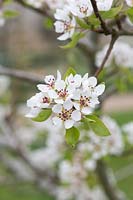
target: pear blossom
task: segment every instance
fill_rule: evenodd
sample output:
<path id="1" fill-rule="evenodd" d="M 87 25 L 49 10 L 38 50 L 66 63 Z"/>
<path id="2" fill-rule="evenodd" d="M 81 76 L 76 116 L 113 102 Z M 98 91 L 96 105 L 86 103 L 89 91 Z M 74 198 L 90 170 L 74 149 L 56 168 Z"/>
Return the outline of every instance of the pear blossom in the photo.
<path id="1" fill-rule="evenodd" d="M 109 58 L 105 65 L 105 67 L 111 66 L 111 63 L 112 65 L 114 61 L 115 63 L 118 67 L 120 67 L 133 68 L 133 49 L 129 44 L 119 41 L 117 42 L 116 42 Z M 100 51 L 96 54 L 96 65 L 99 67 L 100 66 L 103 59 L 106 54 L 108 47 L 108 45 L 104 45 L 106 46 Z"/>
<path id="2" fill-rule="evenodd" d="M 60 40 L 64 40 L 68 39 L 72 37 L 74 33 L 76 25 L 76 22 L 75 17 L 70 14 L 70 12 L 67 7 L 64 7 L 64 9 L 57 9 L 55 15 L 54 15 L 56 20 L 58 20 L 54 23 L 55 27 L 55 31 L 58 33 L 62 33 L 63 34 L 56 39 Z"/>
<path id="3" fill-rule="evenodd" d="M 88 73 L 86 74 L 82 77 L 81 75 L 77 74 L 73 75 L 71 74 L 64 79 L 66 80 L 62 80 L 61 75 L 59 71 L 57 71 L 57 75 L 56 79 L 53 75 L 50 75 L 46 76 L 44 80 L 45 84 L 38 84 L 37 87 L 40 92 L 38 93 L 27 101 L 27 107 L 31 108 L 30 109 L 30 112 L 26 115 L 27 117 L 32 118 L 36 117 L 41 111 L 47 109 L 45 108 L 50 108 L 52 111 L 52 120 L 54 124 L 55 125 L 59 125 L 63 124 L 66 130 L 72 127 L 73 127 L 75 123 L 80 121 L 84 116 L 89 114 L 92 113 L 99 101 L 98 97 L 103 93 L 105 89 L 105 85 L 103 83 L 98 85 L 97 86 L 97 81 L 96 77 L 88 77 Z"/>
<path id="4" fill-rule="evenodd" d="M 129 143 L 129 144 L 133 144 L 133 122 L 132 121 L 126 124 L 122 127 L 123 131 L 126 133 L 127 139 Z"/>
<path id="5" fill-rule="evenodd" d="M 97 6 L 99 11 L 106 11 L 110 10 L 112 6 L 113 0 L 96 0 Z"/>
<path id="6" fill-rule="evenodd" d="M 48 6 L 50 9 L 54 10 L 58 8 L 59 10 L 59 8 L 63 8 L 65 3 L 68 1 L 64 0 L 45 0 L 45 2 Z"/>
<path id="7" fill-rule="evenodd" d="M 92 14 L 93 10 L 92 6 L 90 1 L 86 0 L 70 0 L 68 4 L 69 4 L 69 6 L 70 10 L 73 15 L 78 17 L 80 18 L 84 18 L 90 16 Z"/>
<path id="8" fill-rule="evenodd" d="M 52 118 L 54 124 L 57 125 L 61 125 L 63 122 L 66 129 L 68 129 L 72 127 L 75 123 L 76 122 L 81 120 L 81 114 L 77 109 L 76 111 L 73 107 L 73 103 L 69 100 L 65 102 L 64 103 L 63 105 L 59 104 L 55 105 L 52 109 L 52 110 L 56 115 L 56 116 Z"/>
<path id="9" fill-rule="evenodd" d="M 30 5 L 34 6 L 36 8 L 41 8 L 45 1 L 46 0 L 27 0 L 27 3 Z"/>
<path id="10" fill-rule="evenodd" d="M 133 1 L 131 0 L 126 0 L 127 5 L 131 7 L 133 7 Z"/>
<path id="11" fill-rule="evenodd" d="M 43 93 L 41 92 L 39 93 L 38 93 L 34 96 L 30 98 L 27 102 L 27 105 L 30 109 L 31 107 L 30 113 L 26 115 L 27 117 L 32 118 L 36 117 L 38 115 L 42 108 L 48 108 L 50 104 L 52 101 L 52 100 L 47 93 Z"/>

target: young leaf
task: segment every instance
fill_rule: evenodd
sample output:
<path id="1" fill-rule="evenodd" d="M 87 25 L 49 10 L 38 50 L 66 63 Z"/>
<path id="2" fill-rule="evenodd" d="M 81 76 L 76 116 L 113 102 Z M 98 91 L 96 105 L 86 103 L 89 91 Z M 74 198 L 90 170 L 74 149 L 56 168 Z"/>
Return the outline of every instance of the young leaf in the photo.
<path id="1" fill-rule="evenodd" d="M 66 135 L 65 136 L 67 144 L 74 146 L 77 144 L 80 134 L 79 130 L 75 127 L 73 127 L 71 128 L 66 130 Z"/>
<path id="2" fill-rule="evenodd" d="M 75 33 L 72 38 L 70 42 L 67 44 L 63 46 L 60 46 L 61 48 L 66 49 L 74 48 L 77 44 L 79 40 L 83 37 L 84 37 L 84 33 L 80 33 L 82 32 L 78 33 Z"/>
<path id="3" fill-rule="evenodd" d="M 89 25 L 83 20 L 77 17 L 76 19 L 77 23 L 81 28 L 86 29 L 90 29 L 92 27 Z"/>
<path id="4" fill-rule="evenodd" d="M 101 119 L 94 115 L 89 115 L 85 117 L 88 119 L 88 124 L 89 122 L 90 127 L 95 133 L 96 134 L 100 136 L 109 136 L 110 134 L 110 133 L 108 129 L 105 125 L 101 120 Z M 92 122 L 89 120 L 94 120 Z"/>
<path id="5" fill-rule="evenodd" d="M 120 5 L 120 6 L 113 8 L 108 11 L 101 11 L 100 13 L 101 17 L 105 20 L 107 19 L 111 19 L 118 15 L 121 10 L 122 10 L 123 6 L 123 4 Z"/>
<path id="6" fill-rule="evenodd" d="M 71 67 L 69 67 L 64 76 L 64 81 L 66 78 L 67 77 L 71 74 L 74 75 L 76 75 L 76 71 Z"/>
<path id="7" fill-rule="evenodd" d="M 50 109 L 45 109 L 43 110 L 39 113 L 37 117 L 31 119 L 34 121 L 39 122 L 41 122 L 46 121 L 50 116 L 52 112 L 52 110 Z"/>
<path id="8" fill-rule="evenodd" d="M 128 16 L 131 22 L 133 23 L 133 8 L 129 8 L 126 12 L 126 13 Z"/>
<path id="9" fill-rule="evenodd" d="M 14 10 L 5 10 L 3 14 L 5 18 L 13 18 L 18 16 L 19 14 L 20 13 Z"/>

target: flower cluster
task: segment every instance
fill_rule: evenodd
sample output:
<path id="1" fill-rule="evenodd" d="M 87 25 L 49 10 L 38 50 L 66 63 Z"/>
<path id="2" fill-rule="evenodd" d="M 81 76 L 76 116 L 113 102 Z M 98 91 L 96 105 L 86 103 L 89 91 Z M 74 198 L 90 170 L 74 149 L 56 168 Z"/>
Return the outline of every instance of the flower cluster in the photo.
<path id="1" fill-rule="evenodd" d="M 132 121 L 128 123 L 123 126 L 123 130 L 126 134 L 127 138 L 129 144 L 133 145 L 133 121 Z"/>
<path id="2" fill-rule="evenodd" d="M 76 17 L 80 18 L 81 19 L 85 19 L 85 18 L 90 16 L 93 14 L 93 10 L 92 5 L 90 0 L 71 0 L 64 4 L 64 5 L 63 9 L 57 9 L 55 15 L 55 19 L 57 20 L 54 25 L 55 25 L 55 29 L 57 33 L 61 33 L 63 34 L 59 37 L 57 38 L 60 40 L 65 40 L 72 37 L 75 31 L 76 25 Z M 113 0 L 107 1 L 109 0 L 100 1 L 102 0 L 96 0 L 98 8 L 101 11 L 105 11 L 110 10 L 111 6 L 112 6 Z"/>
<path id="3" fill-rule="evenodd" d="M 98 97 L 104 92 L 105 88 L 105 84 L 103 83 L 97 85 L 97 81 L 96 77 L 88 77 L 88 74 L 85 74 L 82 78 L 82 76 L 78 74 L 74 75 L 71 74 L 64 79 L 66 80 L 61 80 L 61 75 L 59 71 L 57 71 L 57 79 L 52 75 L 50 75 L 45 77 L 45 84 L 41 84 L 37 85 L 38 90 L 41 91 L 27 101 L 27 105 L 30 109 L 31 107 L 30 113 L 27 114 L 27 117 L 34 118 L 40 113 L 42 109 L 44 109 L 48 108 L 52 109 L 52 120 L 55 125 L 60 125 L 63 123 L 66 129 L 68 129 L 72 127 L 75 123 L 79 121 L 86 115 L 90 114 L 99 102 Z"/>
<path id="4" fill-rule="evenodd" d="M 105 67 L 111 66 L 111 64 L 115 62 L 116 65 L 120 67 L 124 67 L 133 68 L 133 49 L 129 44 L 118 41 L 119 42 L 116 42 L 109 58 L 105 65 Z M 96 54 L 96 65 L 99 67 L 101 64 L 106 54 L 108 47 L 108 45 L 106 45 L 103 49 Z"/>
<path id="5" fill-rule="evenodd" d="M 54 10 L 58 8 L 62 8 L 66 1 L 67 0 L 27 0 L 27 3 L 35 7 L 36 8 L 40 8 L 44 6 L 44 5 L 51 9 L 52 10 Z"/>

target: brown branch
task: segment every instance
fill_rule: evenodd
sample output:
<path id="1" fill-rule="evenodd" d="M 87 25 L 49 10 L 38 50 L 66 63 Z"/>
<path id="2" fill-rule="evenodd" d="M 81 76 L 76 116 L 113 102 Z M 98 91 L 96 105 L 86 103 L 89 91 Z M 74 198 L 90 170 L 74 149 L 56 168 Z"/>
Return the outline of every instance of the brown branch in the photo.
<path id="1" fill-rule="evenodd" d="M 36 12 L 39 14 L 44 15 L 42 16 L 48 17 L 52 19 L 54 19 L 52 15 L 50 13 L 47 8 L 36 8 L 31 5 L 30 5 L 24 1 L 22 0 L 13 0 L 15 1 L 22 6 Z"/>
<path id="2" fill-rule="evenodd" d="M 97 167 L 96 172 L 101 183 L 105 192 L 109 199 L 110 200 L 124 200 L 124 197 L 121 196 L 119 191 L 116 187 L 114 183 L 113 184 L 111 180 L 110 182 L 110 178 L 108 174 L 108 171 L 103 161 L 99 160 L 98 162 L 97 160 Z"/>
<path id="3" fill-rule="evenodd" d="M 99 20 L 101 24 L 101 26 L 104 31 L 105 35 L 111 34 L 111 33 L 107 26 L 106 25 L 106 24 L 102 18 L 98 10 L 98 9 L 97 5 L 96 0 L 90 0 L 94 11 L 95 15 Z"/>
<path id="4" fill-rule="evenodd" d="M 22 70 L 18 70 L 10 68 L 0 66 L 0 75 L 10 76 L 11 77 L 16 78 L 20 80 L 25 81 L 32 83 L 44 83 L 43 79 L 42 81 L 42 76 L 36 75 L 34 73 L 28 72 Z"/>
<path id="5" fill-rule="evenodd" d="M 116 34 L 114 35 L 112 35 L 112 37 L 109 47 L 105 56 L 102 62 L 100 67 L 98 69 L 95 74 L 96 77 L 98 77 L 98 76 L 102 71 L 110 55 L 116 41 L 118 37 L 118 35 Z"/>

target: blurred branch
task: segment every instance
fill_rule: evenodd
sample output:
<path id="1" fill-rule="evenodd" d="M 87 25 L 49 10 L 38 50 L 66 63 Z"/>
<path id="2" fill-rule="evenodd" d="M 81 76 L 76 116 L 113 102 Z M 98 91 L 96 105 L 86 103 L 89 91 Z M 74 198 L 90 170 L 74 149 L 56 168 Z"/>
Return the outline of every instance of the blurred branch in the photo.
<path id="1" fill-rule="evenodd" d="M 120 181 L 127 178 L 128 177 L 133 175 L 133 164 L 132 163 L 128 165 L 123 167 L 124 168 L 121 168 L 115 172 L 115 176 L 118 182 L 119 181 Z"/>
<path id="2" fill-rule="evenodd" d="M 99 160 L 98 162 L 97 160 L 97 167 L 96 172 L 102 185 L 104 190 L 106 194 L 109 199 L 110 200 L 124 200 L 125 198 L 121 196 L 119 191 L 116 187 L 115 184 L 113 184 L 108 175 L 108 171 L 103 161 Z"/>
<path id="3" fill-rule="evenodd" d="M 33 73 L 21 70 L 18 70 L 14 69 L 1 66 L 0 67 L 0 75 L 10 76 L 11 77 L 16 78 L 20 80 L 25 81 L 32 83 L 44 83 L 43 79 L 42 81 L 42 76 L 40 75 L 36 75 Z"/>
<path id="4" fill-rule="evenodd" d="M 24 1 L 22 0 L 13 0 L 15 1 L 19 4 L 26 8 L 27 8 L 40 14 L 46 17 L 48 17 L 52 19 L 53 19 L 53 17 L 50 13 L 49 11 L 48 13 L 48 8 L 36 8 L 31 5 L 30 5 Z"/>
<path id="5" fill-rule="evenodd" d="M 113 35 L 112 36 L 111 41 L 109 47 L 103 60 L 100 67 L 98 69 L 95 74 L 96 77 L 98 77 L 98 76 L 102 71 L 110 55 L 115 43 L 118 38 L 118 36 L 119 35 L 115 34 Z"/>

